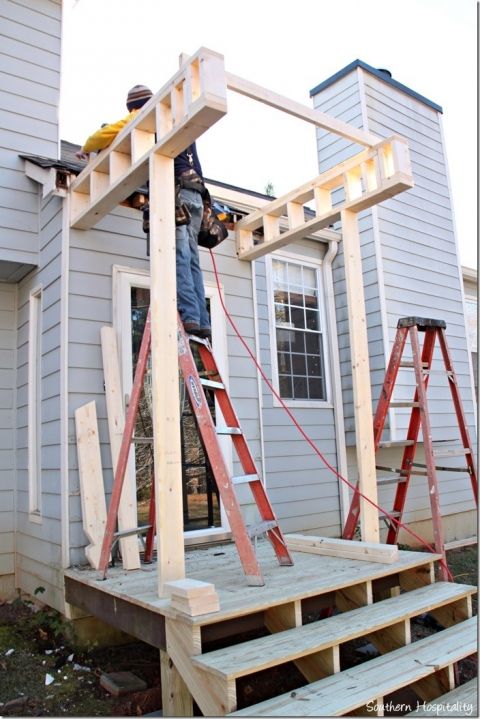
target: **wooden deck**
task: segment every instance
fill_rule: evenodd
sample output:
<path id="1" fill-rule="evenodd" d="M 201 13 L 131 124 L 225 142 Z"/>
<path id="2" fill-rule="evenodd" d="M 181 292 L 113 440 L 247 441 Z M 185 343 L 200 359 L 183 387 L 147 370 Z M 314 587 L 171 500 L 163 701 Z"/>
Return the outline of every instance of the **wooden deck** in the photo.
<path id="1" fill-rule="evenodd" d="M 162 688 L 164 716 L 192 715 L 192 696 L 205 716 L 221 716 L 240 710 L 241 715 L 262 716 L 320 715 L 327 706 L 332 715 L 362 710 L 370 702 L 401 688 L 410 686 L 422 701 L 430 701 L 454 689 L 453 664 L 476 650 L 476 636 L 471 601 L 474 587 L 435 581 L 435 565 L 438 555 L 400 550 L 398 561 L 388 564 L 295 552 L 293 567 L 280 567 L 268 541 L 259 541 L 257 550 L 266 586 L 248 587 L 234 546 L 230 544 L 186 551 L 186 577 L 213 583 L 220 601 L 220 611 L 193 617 L 172 608 L 170 600 L 157 597 L 156 564 L 128 572 L 117 566 L 110 569 L 104 582 L 95 570 L 75 567 L 64 572 L 67 601 L 161 650 Z M 250 707 L 238 704 L 237 679 L 293 661 L 308 683 L 289 695 L 272 695 L 271 699 Z M 341 667 L 340 647 L 357 638 L 367 638 L 382 655 L 354 670 Z M 411 645 L 411 619 L 429 611 L 446 629 Z M 239 643 L 238 635 L 250 629 L 267 629 L 270 635 Z M 334 615 L 312 622 L 310 616 L 324 608 L 334 608 Z M 207 652 L 209 641 L 221 639 L 227 647 Z M 401 677 L 396 670 L 399 661 L 406 668 Z"/>

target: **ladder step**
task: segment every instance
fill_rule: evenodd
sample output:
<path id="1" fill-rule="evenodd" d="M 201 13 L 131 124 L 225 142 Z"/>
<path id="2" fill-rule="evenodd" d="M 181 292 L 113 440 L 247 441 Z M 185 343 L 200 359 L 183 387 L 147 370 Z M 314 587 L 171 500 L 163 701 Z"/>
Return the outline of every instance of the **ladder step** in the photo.
<path id="1" fill-rule="evenodd" d="M 243 433 L 241 428 L 239 427 L 216 426 L 216 434 L 219 435 L 242 435 Z"/>
<path id="2" fill-rule="evenodd" d="M 390 484 L 396 484 L 401 483 L 406 481 L 406 478 L 400 475 L 393 475 L 395 476 L 387 477 L 388 476 L 377 477 L 377 485 L 382 485 L 382 486 Z"/>
<path id="3" fill-rule="evenodd" d="M 391 401 L 390 403 L 390 407 L 395 408 L 400 408 L 405 407 L 416 408 L 420 407 L 420 403 L 418 402 L 397 400 L 399 401 Z"/>
<path id="4" fill-rule="evenodd" d="M 232 484 L 237 485 L 259 480 L 258 474 L 247 474 L 243 475 L 239 475 L 231 478 Z"/>
<path id="5" fill-rule="evenodd" d="M 225 387 L 223 383 L 205 379 L 200 377 L 200 381 L 203 387 L 209 388 L 212 389 L 218 389 L 223 390 L 226 388 Z"/>
<path id="6" fill-rule="evenodd" d="M 456 472 L 463 473 L 471 471 L 468 466 L 464 467 L 453 467 L 441 465 L 435 465 L 435 471 Z M 419 463 L 413 463 L 412 466 L 426 469 L 428 465 Z M 428 471 L 424 472 L 414 472 L 417 474 L 424 475 L 428 475 Z"/>
<path id="7" fill-rule="evenodd" d="M 397 518 L 401 516 L 401 515 L 400 511 L 391 511 L 393 512 L 389 512 L 389 517 L 385 514 L 379 514 L 379 519 L 389 521 L 390 517 L 395 518 Z"/>
<path id="8" fill-rule="evenodd" d="M 471 454 L 471 448 L 461 448 L 449 449 L 437 448 L 439 449 L 434 448 L 433 451 L 434 456 L 440 458 L 442 457 L 445 458 L 463 456 L 467 454 Z"/>
<path id="9" fill-rule="evenodd" d="M 121 538 L 137 534 L 141 534 L 145 533 L 150 529 L 152 525 L 148 524 L 150 525 L 145 525 L 131 529 L 118 531 L 113 534 L 116 539 Z"/>
<path id="10" fill-rule="evenodd" d="M 403 447 L 410 446 L 414 444 L 414 440 L 396 440 L 394 441 L 383 441 L 379 442 L 379 448 L 386 448 Z"/>
<path id="11" fill-rule="evenodd" d="M 414 368 L 415 366 L 414 362 L 410 360 L 403 360 L 405 361 L 401 361 L 399 366 L 402 368 Z M 422 369 L 423 368 L 428 368 L 428 363 L 426 362 L 421 362 Z"/>
<path id="12" fill-rule="evenodd" d="M 252 538 L 260 536 L 270 530 L 278 526 L 278 522 L 275 520 L 267 520 L 254 525 L 247 525 L 246 530 L 247 528 L 248 535 Z"/>

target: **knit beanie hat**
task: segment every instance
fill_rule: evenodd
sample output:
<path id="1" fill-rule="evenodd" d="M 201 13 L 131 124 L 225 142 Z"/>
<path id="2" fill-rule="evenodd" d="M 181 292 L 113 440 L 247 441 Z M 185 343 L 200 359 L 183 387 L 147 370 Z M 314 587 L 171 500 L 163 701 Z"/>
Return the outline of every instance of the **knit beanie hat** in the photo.
<path id="1" fill-rule="evenodd" d="M 127 95 L 126 105 L 129 111 L 142 107 L 153 95 L 152 91 L 148 87 L 144 85 L 136 85 L 130 89 Z"/>

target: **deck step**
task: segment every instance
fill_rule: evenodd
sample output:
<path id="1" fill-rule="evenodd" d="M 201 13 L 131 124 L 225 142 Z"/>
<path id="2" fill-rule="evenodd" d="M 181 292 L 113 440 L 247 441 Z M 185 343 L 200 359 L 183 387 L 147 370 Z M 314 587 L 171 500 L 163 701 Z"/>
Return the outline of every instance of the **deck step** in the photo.
<path id="1" fill-rule="evenodd" d="M 247 642 L 193 657 L 192 661 L 197 667 L 226 679 L 236 678 L 287 662 L 365 635 L 384 628 L 396 622 L 422 614 L 438 607 L 474 594 L 476 590 L 473 586 L 442 582 L 437 582 L 388 599 L 315 622 Z"/>
<path id="2" fill-rule="evenodd" d="M 478 716 L 478 684 L 476 679 L 469 679 L 471 680 L 460 686 L 430 702 L 425 702 L 406 716 L 457 716 L 464 717 L 469 716 L 474 717 Z"/>
<path id="3" fill-rule="evenodd" d="M 478 716 L 478 686 L 477 679 L 473 679 L 430 702 L 421 704 L 418 708 L 408 714 L 408 716 L 426 717 L 431 716 L 455 716 L 464 717 L 469 716 L 473 717 Z"/>
<path id="4" fill-rule="evenodd" d="M 477 624 L 476 617 L 467 620 L 435 634 L 353 667 L 277 697 L 229 714 L 229 716 L 289 716 L 343 716 L 398 689 L 408 686 L 421 679 L 474 653 L 477 648 Z"/>

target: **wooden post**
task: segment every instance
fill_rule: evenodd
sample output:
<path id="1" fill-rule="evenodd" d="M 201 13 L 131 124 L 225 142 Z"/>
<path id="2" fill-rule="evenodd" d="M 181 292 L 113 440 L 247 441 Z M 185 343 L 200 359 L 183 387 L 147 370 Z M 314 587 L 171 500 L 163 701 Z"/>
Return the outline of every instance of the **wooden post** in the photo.
<path id="1" fill-rule="evenodd" d="M 158 578 L 158 595 L 165 596 L 164 583 L 185 578 L 180 428 L 177 336 L 176 278 L 174 196 L 174 159 L 152 152 L 149 162 L 150 249 L 151 279 L 150 301 L 152 336 L 151 354 L 152 376 L 152 403 L 154 450 Z"/>
<path id="2" fill-rule="evenodd" d="M 361 257 L 360 240 L 357 213 L 344 209 L 341 214 L 348 311 L 355 420 L 357 462 L 359 475 L 359 488 L 362 493 L 373 501 L 378 504 L 375 462 L 372 404 L 370 384 L 370 374 L 367 331 Z M 378 510 L 360 496 L 361 537 L 363 541 L 380 542 Z"/>

